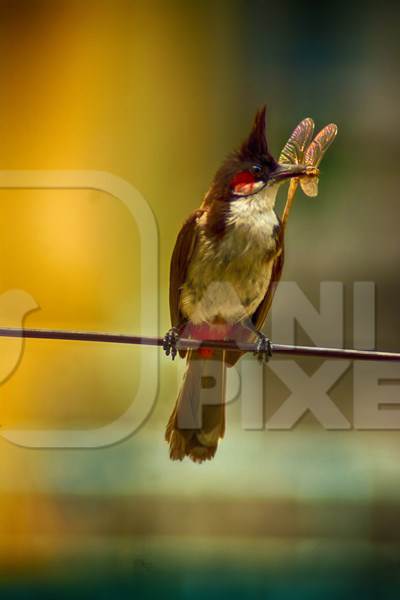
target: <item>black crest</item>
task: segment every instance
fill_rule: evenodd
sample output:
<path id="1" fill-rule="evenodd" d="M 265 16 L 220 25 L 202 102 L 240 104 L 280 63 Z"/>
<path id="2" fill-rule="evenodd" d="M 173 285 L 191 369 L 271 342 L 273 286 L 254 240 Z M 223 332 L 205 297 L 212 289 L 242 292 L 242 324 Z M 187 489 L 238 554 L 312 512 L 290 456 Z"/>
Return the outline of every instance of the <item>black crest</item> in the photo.
<path id="1" fill-rule="evenodd" d="M 231 184 L 233 178 L 236 174 L 251 168 L 255 164 L 262 166 L 262 173 L 267 179 L 269 170 L 276 165 L 275 161 L 269 153 L 266 135 L 266 107 L 264 106 L 256 113 L 251 130 L 248 136 L 238 149 L 233 152 L 227 157 L 218 170 L 204 201 L 203 206 L 207 206 L 214 201 L 228 201 L 233 200 Z"/>
<path id="2" fill-rule="evenodd" d="M 241 160 L 256 160 L 261 157 L 269 154 L 266 133 L 266 106 L 264 106 L 259 110 L 257 111 L 251 131 L 247 139 L 242 144 L 238 153 Z"/>

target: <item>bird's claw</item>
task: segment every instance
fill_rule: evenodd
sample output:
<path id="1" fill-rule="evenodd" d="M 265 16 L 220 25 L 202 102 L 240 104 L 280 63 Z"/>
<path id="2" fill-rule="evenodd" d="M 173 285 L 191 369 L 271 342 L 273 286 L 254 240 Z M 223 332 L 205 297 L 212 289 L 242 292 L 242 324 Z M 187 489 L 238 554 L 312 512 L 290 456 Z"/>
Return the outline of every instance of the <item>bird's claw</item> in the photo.
<path id="1" fill-rule="evenodd" d="M 259 362 L 268 362 L 272 355 L 272 345 L 270 339 L 263 334 L 257 331 L 257 337 L 256 350 L 254 354 L 257 358 Z"/>
<path id="2" fill-rule="evenodd" d="M 172 360 L 174 360 L 177 354 L 177 344 L 179 340 L 179 332 L 176 327 L 172 327 L 165 335 L 163 339 L 163 343 L 162 346 L 164 351 L 167 356 L 171 355 Z"/>

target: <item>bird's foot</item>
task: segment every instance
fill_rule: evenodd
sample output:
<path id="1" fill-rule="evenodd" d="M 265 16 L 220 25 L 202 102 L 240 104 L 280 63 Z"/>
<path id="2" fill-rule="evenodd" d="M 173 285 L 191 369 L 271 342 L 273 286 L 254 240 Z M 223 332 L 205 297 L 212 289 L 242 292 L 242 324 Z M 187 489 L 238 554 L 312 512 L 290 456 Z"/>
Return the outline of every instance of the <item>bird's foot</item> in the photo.
<path id="1" fill-rule="evenodd" d="M 272 345 L 270 339 L 260 332 L 256 331 L 256 336 L 257 334 L 256 350 L 254 354 L 257 358 L 259 362 L 268 362 L 272 355 Z"/>
<path id="2" fill-rule="evenodd" d="M 171 355 L 172 360 L 174 360 L 177 354 L 177 344 L 179 340 L 180 334 L 179 336 L 179 331 L 176 327 L 172 327 L 165 335 L 163 339 L 163 342 L 162 346 L 164 351 L 167 356 Z"/>

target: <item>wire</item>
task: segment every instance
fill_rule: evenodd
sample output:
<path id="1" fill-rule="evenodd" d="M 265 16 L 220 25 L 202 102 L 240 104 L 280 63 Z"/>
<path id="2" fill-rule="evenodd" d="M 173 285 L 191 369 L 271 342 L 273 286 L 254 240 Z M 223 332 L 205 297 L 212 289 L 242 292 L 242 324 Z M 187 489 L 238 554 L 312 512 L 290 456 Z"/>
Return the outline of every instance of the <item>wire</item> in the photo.
<path id="1" fill-rule="evenodd" d="M 163 338 L 157 337 L 136 336 L 123 334 L 94 332 L 19 328 L 0 328 L 0 337 L 38 339 L 81 341 L 135 345 L 158 346 L 163 346 Z M 400 361 L 400 353 L 369 350 L 362 350 L 289 345 L 272 343 L 272 354 L 277 354 L 297 356 L 310 356 L 359 360 L 384 361 Z M 257 348 L 256 343 L 245 343 L 232 340 L 209 340 L 205 341 L 183 338 L 178 341 L 178 349 L 215 348 L 244 352 L 256 352 Z"/>

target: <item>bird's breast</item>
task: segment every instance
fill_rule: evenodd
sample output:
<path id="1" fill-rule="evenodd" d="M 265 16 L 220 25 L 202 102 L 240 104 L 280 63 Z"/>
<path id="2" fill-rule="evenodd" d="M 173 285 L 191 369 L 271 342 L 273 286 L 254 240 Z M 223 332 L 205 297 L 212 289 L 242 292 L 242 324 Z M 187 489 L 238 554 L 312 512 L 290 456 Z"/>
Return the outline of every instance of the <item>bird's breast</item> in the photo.
<path id="1" fill-rule="evenodd" d="M 219 237 L 207 235 L 206 215 L 200 225 L 200 231 L 198 243 L 188 270 L 187 278 L 182 288 L 181 301 L 181 309 L 184 315 L 194 323 L 211 322 L 222 320 L 233 323 L 246 319 L 252 315 L 264 297 L 270 282 L 273 263 L 278 251 L 278 242 L 279 220 L 273 210 L 266 210 L 261 206 L 240 200 L 232 203 L 226 219 L 226 227 L 223 235 Z"/>

